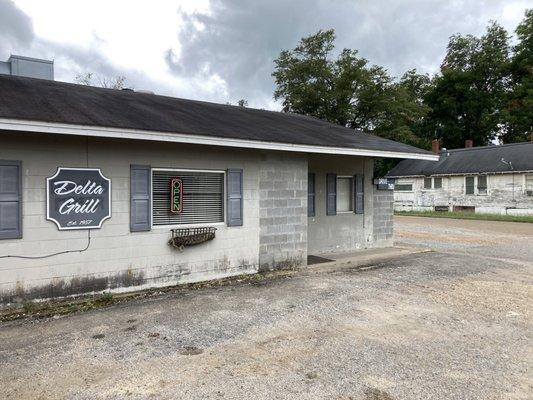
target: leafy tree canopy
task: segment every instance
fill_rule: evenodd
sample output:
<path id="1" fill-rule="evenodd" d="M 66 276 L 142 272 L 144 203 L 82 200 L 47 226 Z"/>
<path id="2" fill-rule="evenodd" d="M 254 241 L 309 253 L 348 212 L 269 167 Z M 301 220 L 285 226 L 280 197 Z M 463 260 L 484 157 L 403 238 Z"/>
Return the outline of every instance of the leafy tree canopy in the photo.
<path id="1" fill-rule="evenodd" d="M 506 143 L 531 140 L 529 136 L 533 131 L 533 9 L 526 11 L 525 19 L 520 23 L 516 29 L 517 43 L 514 49 L 514 56 L 511 62 L 510 69 L 510 92 L 506 109 L 507 113 L 507 118 L 504 132 L 502 135 L 502 141 Z"/>
<path id="2" fill-rule="evenodd" d="M 282 100 L 283 110 L 312 116 L 345 126 L 372 132 L 381 136 L 417 145 L 421 143 L 416 131 L 417 127 L 428 110 L 420 97 L 429 81 L 429 77 L 419 75 L 414 71 L 410 71 L 397 83 L 384 68 L 368 64 L 368 60 L 359 56 L 357 50 L 343 49 L 338 56 L 333 57 L 335 35 L 333 30 L 326 30 L 302 39 L 294 49 L 282 51 L 280 55 L 275 61 L 275 70 L 273 74 L 277 86 L 274 95 L 275 99 Z"/>
<path id="3" fill-rule="evenodd" d="M 485 145 L 497 140 L 505 143 L 528 140 L 533 128 L 533 10 L 527 10 L 524 19 L 516 29 L 516 44 L 512 47 L 509 34 L 496 22 L 490 22 L 484 35 L 480 37 L 459 34 L 451 36 L 439 74 L 431 77 L 411 69 L 398 79 L 390 76 L 386 69 L 369 63 L 365 58 L 359 56 L 357 50 L 347 49 L 334 53 L 335 30 L 320 31 L 302 39 L 294 49 L 282 51 L 276 60 L 273 75 L 276 85 L 274 97 L 282 102 L 283 111 L 309 115 L 348 127 L 368 131 L 383 137 L 429 149 L 431 140 L 437 138 L 448 148 L 463 147 L 466 139 L 473 139 L 476 145 Z"/>
<path id="4" fill-rule="evenodd" d="M 426 103 L 431 109 L 425 122 L 425 134 L 433 138 L 441 138 L 448 148 L 463 147 L 465 139 L 473 139 L 477 145 L 486 145 L 499 136 L 505 106 L 507 101 L 508 67 L 510 60 L 509 36 L 503 28 L 492 21 L 483 37 L 455 35 L 450 38 L 446 55 L 441 67 L 441 75 L 434 78 L 433 87 L 425 97 Z"/>

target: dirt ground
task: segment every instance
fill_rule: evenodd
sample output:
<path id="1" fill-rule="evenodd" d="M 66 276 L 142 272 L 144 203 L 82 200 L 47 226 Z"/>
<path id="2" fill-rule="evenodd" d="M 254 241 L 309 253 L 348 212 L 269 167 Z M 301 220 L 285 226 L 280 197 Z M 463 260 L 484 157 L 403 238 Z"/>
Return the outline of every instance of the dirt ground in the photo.
<path id="1" fill-rule="evenodd" d="M 117 305 L 110 308 L 40 321 L 17 321 L 0 325 L 0 398 L 15 399 L 350 399 L 377 400 L 426 399 L 531 399 L 533 391 L 533 318 L 533 224 L 400 217 L 395 220 L 397 245 L 431 247 L 435 252 L 407 255 L 372 265 L 366 269 L 346 268 L 317 273 L 301 272 L 292 277 L 270 281 L 171 294 Z"/>

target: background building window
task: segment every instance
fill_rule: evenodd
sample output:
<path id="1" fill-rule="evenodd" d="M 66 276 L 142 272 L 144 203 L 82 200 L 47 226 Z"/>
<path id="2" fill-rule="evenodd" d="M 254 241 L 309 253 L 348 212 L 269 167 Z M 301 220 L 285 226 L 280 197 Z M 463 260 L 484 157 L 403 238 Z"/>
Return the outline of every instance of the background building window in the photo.
<path id="1" fill-rule="evenodd" d="M 432 179 L 430 178 L 424 178 L 424 189 L 431 189 L 432 187 Z"/>
<path id="2" fill-rule="evenodd" d="M 526 195 L 529 196 L 533 196 L 533 174 L 531 174 L 525 176 L 525 185 Z"/>
<path id="3" fill-rule="evenodd" d="M 219 223 L 224 222 L 224 172 L 206 172 L 163 170 L 154 170 L 152 177 L 152 214 L 154 226 L 196 224 Z M 170 182 L 172 178 L 180 178 L 183 183 L 183 209 L 181 213 L 173 214 L 170 210 Z"/>
<path id="4" fill-rule="evenodd" d="M 476 179 L 472 176 L 468 176 L 466 177 L 465 178 L 465 194 L 469 195 L 473 195 L 474 193 L 474 188 L 475 186 L 474 179 Z"/>
<path id="5" fill-rule="evenodd" d="M 442 187 L 442 178 L 440 177 L 436 178 L 433 178 L 433 185 L 434 189 L 441 189 Z"/>
<path id="6" fill-rule="evenodd" d="M 486 195 L 487 193 L 487 176 L 485 175 L 481 175 L 477 177 L 477 186 L 478 194 L 481 195 Z"/>
<path id="7" fill-rule="evenodd" d="M 413 185 L 410 183 L 405 183 L 403 184 L 395 184 L 395 191 L 411 192 L 413 189 Z"/>
<path id="8" fill-rule="evenodd" d="M 353 211 L 353 179 L 350 177 L 337 177 L 337 212 L 344 212 Z"/>

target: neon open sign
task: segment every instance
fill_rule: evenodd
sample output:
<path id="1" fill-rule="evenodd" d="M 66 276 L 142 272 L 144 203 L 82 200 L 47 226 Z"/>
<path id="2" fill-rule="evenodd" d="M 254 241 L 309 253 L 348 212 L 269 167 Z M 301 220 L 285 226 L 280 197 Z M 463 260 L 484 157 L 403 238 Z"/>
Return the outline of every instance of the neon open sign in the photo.
<path id="1" fill-rule="evenodd" d="M 183 181 L 179 178 L 172 178 L 170 184 L 170 209 L 172 213 L 181 213 L 183 209 Z"/>

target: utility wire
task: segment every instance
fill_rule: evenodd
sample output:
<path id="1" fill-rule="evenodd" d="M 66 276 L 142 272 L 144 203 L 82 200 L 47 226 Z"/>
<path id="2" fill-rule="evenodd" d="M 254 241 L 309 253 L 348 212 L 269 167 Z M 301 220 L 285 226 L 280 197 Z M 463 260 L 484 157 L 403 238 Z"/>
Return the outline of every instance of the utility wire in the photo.
<path id="1" fill-rule="evenodd" d="M 54 253 L 44 255 L 40 256 L 33 256 L 11 255 L 6 255 L 0 256 L 0 259 L 10 258 L 25 259 L 43 259 L 48 258 L 59 255 L 73 253 L 81 253 L 87 250 L 90 246 L 91 242 L 91 238 L 90 229 L 87 229 L 87 245 L 83 249 L 71 250 L 62 251 Z M 89 166 L 89 138 L 87 135 L 86 140 L 86 163 L 87 169 Z"/>
<path id="2" fill-rule="evenodd" d="M 8 255 L 0 256 L 0 259 L 8 258 L 27 259 L 43 259 L 63 254 L 74 253 L 80 253 L 85 251 L 89 248 L 91 241 L 91 239 L 90 230 L 88 230 L 87 240 L 87 244 L 83 249 L 73 250 L 68 250 L 49 254 L 40 256 L 30 256 L 12 255 Z"/>

